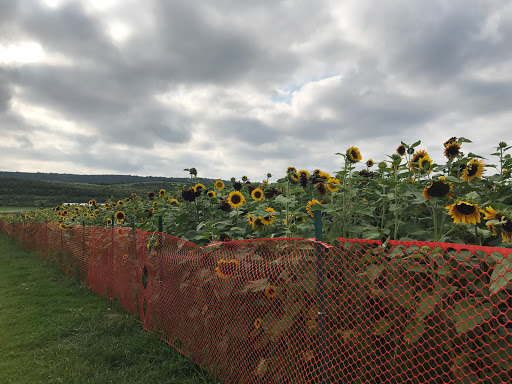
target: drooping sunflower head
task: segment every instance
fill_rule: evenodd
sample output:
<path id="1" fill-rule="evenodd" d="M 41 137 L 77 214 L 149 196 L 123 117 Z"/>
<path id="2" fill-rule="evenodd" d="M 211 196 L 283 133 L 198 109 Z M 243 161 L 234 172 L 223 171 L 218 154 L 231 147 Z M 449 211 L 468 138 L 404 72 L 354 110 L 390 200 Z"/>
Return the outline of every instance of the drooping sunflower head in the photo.
<path id="1" fill-rule="evenodd" d="M 190 188 L 181 192 L 182 198 L 186 201 L 190 202 L 194 202 L 196 198 L 196 192 L 194 188 L 192 187 Z"/>
<path id="2" fill-rule="evenodd" d="M 327 180 L 327 188 L 332 192 L 337 191 L 338 189 L 338 185 L 340 185 L 340 180 L 333 178 L 331 178 Z"/>
<path id="3" fill-rule="evenodd" d="M 446 147 L 454 143 L 458 143 L 457 138 L 458 137 L 451 137 L 451 138 L 447 140 L 444 144 L 444 147 Z"/>
<path id="4" fill-rule="evenodd" d="M 296 168 L 291 166 L 289 168 L 288 166 L 286 173 L 288 174 L 292 172 L 297 172 Z"/>
<path id="5" fill-rule="evenodd" d="M 252 198 L 256 201 L 260 201 L 263 197 L 263 191 L 259 188 L 255 188 L 252 192 L 251 194 Z"/>
<path id="6" fill-rule="evenodd" d="M 327 188 L 323 182 L 318 182 L 316 185 L 316 190 L 323 196 L 325 196 L 327 193 Z"/>
<path id="7" fill-rule="evenodd" d="M 418 170 L 419 168 L 419 161 L 424 157 L 429 157 L 426 151 L 425 150 L 421 150 L 414 153 L 409 163 L 409 168 L 412 170 Z"/>
<path id="8" fill-rule="evenodd" d="M 225 212 L 230 212 L 232 211 L 232 207 L 231 206 L 227 201 L 223 200 L 222 199 L 219 209 Z"/>
<path id="9" fill-rule="evenodd" d="M 444 208 L 448 210 L 448 214 L 453 218 L 455 223 L 459 223 L 461 220 L 463 224 L 475 224 L 480 223 L 481 219 L 480 214 L 482 211 L 477 204 L 472 202 L 463 200 L 460 200 Z"/>
<path id="10" fill-rule="evenodd" d="M 122 211 L 117 211 L 115 215 L 115 219 L 119 222 L 123 221 L 125 218 L 125 213 Z"/>
<path id="11" fill-rule="evenodd" d="M 402 144 L 397 147 L 396 152 L 399 156 L 404 156 L 406 152 L 406 148 L 405 145 Z"/>
<path id="12" fill-rule="evenodd" d="M 236 180 L 233 184 L 233 189 L 234 187 L 235 191 L 240 191 L 242 187 L 242 183 L 237 181 Z"/>
<path id="13" fill-rule="evenodd" d="M 240 206 L 244 204 L 245 203 L 245 199 L 242 193 L 238 191 L 234 191 L 229 194 L 227 201 L 230 205 L 231 206 L 235 208 Z"/>
<path id="14" fill-rule="evenodd" d="M 501 228 L 502 232 L 501 231 L 503 241 L 508 243 L 512 243 L 512 220 L 505 216 L 502 216 L 500 221 L 505 221 L 505 225 L 504 223 Z"/>
<path id="15" fill-rule="evenodd" d="M 451 192 L 453 185 L 451 182 L 446 182 L 444 177 L 439 177 L 438 179 L 431 182 L 424 190 L 422 194 L 425 198 L 425 200 L 429 200 L 434 197 L 436 198 L 440 198 L 444 197 L 453 198 L 453 194 Z"/>
<path id="16" fill-rule="evenodd" d="M 208 191 L 207 194 L 207 196 L 212 198 L 215 197 L 216 197 L 216 195 L 215 191 Z"/>
<path id="17" fill-rule="evenodd" d="M 362 160 L 362 157 L 358 148 L 353 146 L 349 148 L 346 153 L 346 159 L 351 163 L 356 163 Z"/>
<path id="18" fill-rule="evenodd" d="M 484 219 L 487 220 L 499 220 L 501 216 L 501 214 L 496 211 L 491 207 L 493 206 L 490 206 L 486 207 L 487 212 L 484 212 Z"/>
<path id="19" fill-rule="evenodd" d="M 219 180 L 215 181 L 215 188 L 216 188 L 220 190 L 221 190 L 225 188 L 225 185 L 223 181 Z"/>
<path id="20" fill-rule="evenodd" d="M 178 205 L 179 203 L 179 201 L 178 200 L 174 198 L 170 198 L 169 201 L 170 205 Z"/>
<path id="21" fill-rule="evenodd" d="M 483 160 L 475 159 L 473 158 L 467 165 L 463 170 L 461 178 L 463 180 L 470 182 L 475 178 L 477 178 L 481 179 L 485 164 L 484 165 Z"/>
<path id="22" fill-rule="evenodd" d="M 313 216 L 314 218 L 314 213 L 310 208 L 314 205 L 318 203 L 319 205 L 320 203 L 321 202 L 315 199 L 308 202 L 306 206 L 306 210 L 312 218 Z"/>
<path id="23" fill-rule="evenodd" d="M 366 161 L 366 165 L 369 169 L 370 168 L 374 165 L 374 163 L 373 159 L 370 159 Z"/>
<path id="24" fill-rule="evenodd" d="M 290 182 L 293 182 L 291 183 L 295 184 L 299 183 L 300 179 L 300 176 L 296 173 L 298 172 L 293 171 L 288 173 L 287 176 Z"/>
<path id="25" fill-rule="evenodd" d="M 461 146 L 457 141 L 454 141 L 447 144 L 445 142 L 445 145 L 444 154 L 447 159 L 450 159 L 460 154 L 460 150 Z"/>

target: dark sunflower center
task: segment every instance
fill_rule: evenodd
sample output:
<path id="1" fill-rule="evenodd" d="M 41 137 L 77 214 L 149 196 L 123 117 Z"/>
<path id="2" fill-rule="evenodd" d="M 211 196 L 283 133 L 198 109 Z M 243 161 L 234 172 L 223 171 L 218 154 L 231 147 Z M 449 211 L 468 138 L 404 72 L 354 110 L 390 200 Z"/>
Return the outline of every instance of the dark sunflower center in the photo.
<path id="1" fill-rule="evenodd" d="M 354 160 L 358 158 L 357 153 L 355 150 L 352 150 L 350 153 L 352 159 L 354 159 Z"/>
<path id="2" fill-rule="evenodd" d="M 456 210 L 460 213 L 464 215 L 469 215 L 473 214 L 476 210 L 475 206 L 471 204 L 464 203 L 462 202 L 463 203 L 458 203 L 456 206 Z"/>
<path id="3" fill-rule="evenodd" d="M 423 154 L 419 154 L 415 156 L 413 160 L 414 163 L 419 162 L 419 160 L 423 158 L 424 156 Z"/>
<path id="4" fill-rule="evenodd" d="M 236 194 L 232 196 L 231 200 L 233 204 L 237 204 L 240 203 L 241 199 L 239 195 L 237 194 Z"/>
<path id="5" fill-rule="evenodd" d="M 478 164 L 471 164 L 468 168 L 468 176 L 473 176 L 477 173 L 478 169 Z"/>
<path id="6" fill-rule="evenodd" d="M 458 154 L 459 154 L 459 147 L 456 145 L 452 145 L 448 147 L 447 147 L 446 151 L 450 156 L 454 156 Z"/>
<path id="7" fill-rule="evenodd" d="M 255 197 L 257 198 L 261 198 L 262 196 L 262 195 L 260 191 L 256 191 L 254 194 Z"/>
<path id="8" fill-rule="evenodd" d="M 512 220 L 507 220 L 505 224 L 503 225 L 503 229 L 508 232 L 512 232 Z M 505 219 L 504 217 L 503 219 Z"/>
<path id="9" fill-rule="evenodd" d="M 401 156 L 405 154 L 406 150 L 405 146 L 400 146 L 397 151 Z"/>
<path id="10" fill-rule="evenodd" d="M 432 184 L 428 189 L 427 191 L 430 196 L 435 197 L 444 197 L 450 191 L 450 187 L 447 183 L 440 181 L 436 181 L 432 183 Z"/>

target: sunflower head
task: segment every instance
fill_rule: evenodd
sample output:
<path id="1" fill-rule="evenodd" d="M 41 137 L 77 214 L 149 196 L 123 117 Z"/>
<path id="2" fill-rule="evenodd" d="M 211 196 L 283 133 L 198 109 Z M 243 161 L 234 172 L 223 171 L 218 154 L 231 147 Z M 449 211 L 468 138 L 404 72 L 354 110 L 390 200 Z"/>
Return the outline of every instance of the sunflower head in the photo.
<path id="1" fill-rule="evenodd" d="M 501 216 L 498 212 L 493 209 L 492 206 L 487 206 L 489 207 L 486 207 L 487 212 L 484 212 L 484 219 L 487 220 L 499 220 Z"/>
<path id="2" fill-rule="evenodd" d="M 293 171 L 288 173 L 287 176 L 290 182 L 293 182 L 291 183 L 295 184 L 299 183 L 300 179 L 300 176 L 296 173 L 298 172 Z"/>
<path id="3" fill-rule="evenodd" d="M 310 208 L 314 205 L 318 203 L 319 205 L 320 203 L 320 201 L 316 200 L 312 200 L 308 202 L 306 206 L 306 211 L 309 213 L 311 217 L 314 217 L 314 213 Z"/>
<path id="4" fill-rule="evenodd" d="M 242 187 L 242 183 L 237 181 L 236 180 L 233 184 L 233 189 L 234 187 L 235 191 L 240 191 Z"/>
<path id="5" fill-rule="evenodd" d="M 454 196 L 451 192 L 453 185 L 451 182 L 446 182 L 444 177 L 439 177 L 438 179 L 431 182 L 424 190 L 422 194 L 425 198 L 425 200 L 429 200 L 434 197 L 439 198 L 446 197 L 451 198 Z"/>
<path id="6" fill-rule="evenodd" d="M 420 159 L 418 163 L 419 169 L 425 172 L 430 173 L 432 172 L 432 161 L 429 156 L 425 156 Z"/>
<path id="7" fill-rule="evenodd" d="M 369 169 L 370 168 L 374 165 L 374 161 L 371 159 L 370 159 L 366 161 L 366 165 Z"/>
<path id="8" fill-rule="evenodd" d="M 221 190 L 225 188 L 225 185 L 223 181 L 219 180 L 215 181 L 215 188 L 216 188 L 220 190 Z"/>
<path id="9" fill-rule="evenodd" d="M 195 185 L 194 188 L 196 192 L 200 192 L 206 189 L 206 187 L 201 183 L 199 183 Z"/>
<path id="10" fill-rule="evenodd" d="M 475 159 L 473 158 L 467 165 L 463 170 L 462 173 L 461 179 L 470 182 L 475 178 L 477 178 L 481 179 L 485 164 L 484 165 L 483 160 Z"/>
<path id="11" fill-rule="evenodd" d="M 217 263 L 218 265 L 216 269 L 216 273 L 220 279 L 228 279 L 236 273 L 240 266 L 240 262 L 238 260 L 234 259 L 228 260 L 220 259 Z"/>
<path id="12" fill-rule="evenodd" d="M 461 145 L 456 141 L 446 144 L 445 142 L 445 145 L 444 154 L 447 159 L 450 159 L 460 154 L 460 151 Z"/>
<path id="13" fill-rule="evenodd" d="M 396 152 L 399 156 L 404 156 L 406 152 L 406 148 L 405 145 L 402 144 L 397 147 Z"/>
<path id="14" fill-rule="evenodd" d="M 316 185 L 316 190 L 323 196 L 325 196 L 327 193 L 327 188 L 323 182 L 318 182 Z"/>
<path id="15" fill-rule="evenodd" d="M 243 182 L 247 182 L 248 181 L 248 177 L 244 175 L 243 177 L 242 175 L 242 180 Z"/>
<path id="16" fill-rule="evenodd" d="M 89 200 L 88 204 L 90 205 L 94 205 L 93 206 L 97 205 L 97 204 L 96 200 L 92 199 L 90 200 Z"/>
<path id="17" fill-rule="evenodd" d="M 356 163 L 362 160 L 362 157 L 358 148 L 353 146 L 349 148 L 346 153 L 346 159 L 351 163 Z"/>
<path id="18" fill-rule="evenodd" d="M 263 191 L 259 188 L 255 188 L 252 192 L 251 194 L 252 198 L 256 201 L 260 201 L 263 197 Z"/>
<path id="19" fill-rule="evenodd" d="M 475 224 L 480 223 L 481 220 L 480 213 L 483 212 L 476 203 L 470 201 L 460 200 L 444 208 L 448 210 L 448 214 L 453 218 L 455 223 L 459 223 L 461 220 L 463 224 Z"/>
<path id="20" fill-rule="evenodd" d="M 244 204 L 245 203 L 245 199 L 241 192 L 237 191 L 234 191 L 229 194 L 227 201 L 229 204 L 231 206 L 235 208 L 240 206 Z"/>
<path id="21" fill-rule="evenodd" d="M 161 196 L 165 195 L 166 191 L 165 189 L 161 189 L 159 192 L 159 196 Z"/>
<path id="22" fill-rule="evenodd" d="M 270 299 L 272 299 L 277 296 L 277 288 L 273 285 L 269 285 L 271 286 L 267 286 L 264 291 L 266 297 Z"/>
<path id="23" fill-rule="evenodd" d="M 458 137 L 451 137 L 451 138 L 447 140 L 444 144 L 444 147 L 446 147 L 454 143 L 458 143 L 457 138 Z"/>
<path id="24" fill-rule="evenodd" d="M 503 241 L 508 243 L 512 243 L 512 220 L 505 216 L 501 216 L 500 222 L 501 221 L 505 222 L 506 223 L 501 226 L 502 232 L 501 231 Z"/>
<path id="25" fill-rule="evenodd" d="M 288 166 L 286 173 L 288 174 L 292 172 L 297 172 L 296 168 L 291 166 L 289 168 Z"/>
<path id="26" fill-rule="evenodd" d="M 340 180 L 333 178 L 331 178 L 327 180 L 327 188 L 332 192 L 337 191 L 338 189 L 338 185 L 340 185 Z"/>
<path id="27" fill-rule="evenodd" d="M 177 199 L 171 198 L 169 200 L 170 205 L 178 205 L 179 203 Z"/>
<path id="28" fill-rule="evenodd" d="M 419 162 L 422 158 L 427 157 L 429 157 L 426 151 L 425 150 L 421 150 L 416 152 L 415 152 L 410 161 L 408 166 L 411 170 L 415 171 L 419 170 Z"/>
<path id="29" fill-rule="evenodd" d="M 117 211 L 115 215 L 115 219 L 119 222 L 123 221 L 125 218 L 125 213 L 122 211 Z"/>
<path id="30" fill-rule="evenodd" d="M 207 194 L 207 196 L 212 198 L 215 197 L 216 197 L 216 195 L 215 191 L 208 191 Z"/>

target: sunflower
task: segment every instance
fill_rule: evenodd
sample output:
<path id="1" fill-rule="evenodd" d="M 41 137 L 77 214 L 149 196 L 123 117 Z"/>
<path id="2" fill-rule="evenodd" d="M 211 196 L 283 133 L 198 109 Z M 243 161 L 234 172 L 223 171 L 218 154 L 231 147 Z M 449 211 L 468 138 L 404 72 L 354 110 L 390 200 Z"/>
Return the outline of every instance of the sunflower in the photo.
<path id="1" fill-rule="evenodd" d="M 387 165 L 385 161 L 382 161 L 378 163 L 378 168 L 381 170 L 385 169 L 386 167 L 387 169 Z"/>
<path id="2" fill-rule="evenodd" d="M 117 202 L 117 206 L 118 204 L 120 206 L 125 204 L 124 201 L 120 200 Z"/>
<path id="3" fill-rule="evenodd" d="M 59 224 L 60 229 L 64 230 L 68 230 L 70 228 L 66 225 L 61 223 L 62 224 Z"/>
<path id="4" fill-rule="evenodd" d="M 247 182 L 248 181 L 248 177 L 244 175 L 243 177 L 242 175 L 242 181 Z"/>
<path id="5" fill-rule="evenodd" d="M 83 215 L 83 217 L 87 218 L 88 216 L 89 218 L 89 213 L 88 212 L 84 212 Z"/>
<path id="6" fill-rule="evenodd" d="M 323 182 L 319 182 L 316 184 L 316 188 L 319 193 L 323 196 L 325 196 L 327 193 L 327 189 L 324 183 Z"/>
<path id="7" fill-rule="evenodd" d="M 445 142 L 445 147 L 444 154 L 447 159 L 450 159 L 455 156 L 459 154 L 460 152 L 461 145 L 457 142 L 455 141 L 447 144 Z"/>
<path id="8" fill-rule="evenodd" d="M 117 211 L 115 215 L 115 219 L 119 222 L 123 221 L 125 218 L 125 213 L 122 211 Z"/>
<path id="9" fill-rule="evenodd" d="M 158 201 L 153 201 L 153 205 L 155 206 L 158 205 Z"/>
<path id="10" fill-rule="evenodd" d="M 160 197 L 161 196 L 165 195 L 166 191 L 165 189 L 161 189 L 159 192 Z"/>
<path id="11" fill-rule="evenodd" d="M 505 242 L 512 243 L 512 220 L 504 216 L 501 216 L 501 221 L 505 221 L 505 224 L 502 225 L 502 233 L 501 231 L 503 241 Z"/>
<path id="12" fill-rule="evenodd" d="M 432 171 L 432 161 L 429 156 L 425 156 L 421 158 L 418 163 L 420 169 L 428 173 L 431 173 Z"/>
<path id="13" fill-rule="evenodd" d="M 292 166 L 288 167 L 286 173 L 288 174 L 292 172 L 297 172 L 296 168 L 294 167 L 290 167 Z"/>
<path id="14" fill-rule="evenodd" d="M 256 329 L 260 328 L 261 324 L 262 324 L 262 320 L 261 318 L 257 318 L 254 322 L 254 326 Z"/>
<path id="15" fill-rule="evenodd" d="M 362 157 L 358 148 L 353 146 L 349 148 L 346 153 L 346 158 L 349 162 L 354 163 L 356 163 L 362 160 Z"/>
<path id="16" fill-rule="evenodd" d="M 338 189 L 337 185 L 340 185 L 340 180 L 333 178 L 329 178 L 327 182 L 327 188 L 332 192 L 337 191 Z"/>
<path id="17" fill-rule="evenodd" d="M 263 197 L 263 191 L 259 188 L 257 188 L 253 190 L 251 194 L 252 198 L 256 201 L 260 201 Z"/>
<path id="18" fill-rule="evenodd" d="M 370 168 L 374 165 L 374 161 L 371 159 L 370 159 L 366 161 L 366 165 L 369 169 Z"/>
<path id="19" fill-rule="evenodd" d="M 240 266 L 240 262 L 238 260 L 234 259 L 228 260 L 220 259 L 217 263 L 218 265 L 215 270 L 219 278 L 223 279 L 227 279 L 229 278 L 236 273 Z"/>
<path id="20" fill-rule="evenodd" d="M 197 192 L 199 192 L 205 189 L 205 186 L 203 184 L 199 183 L 194 186 L 194 190 Z"/>
<path id="21" fill-rule="evenodd" d="M 406 152 L 406 148 L 405 145 L 402 144 L 398 146 L 396 150 L 397 154 L 401 156 L 404 156 Z"/>
<path id="22" fill-rule="evenodd" d="M 99 209 L 95 209 L 94 212 L 95 215 L 99 215 L 100 214 L 100 210 Z"/>
<path id="23" fill-rule="evenodd" d="M 451 192 L 453 185 L 451 182 L 445 182 L 443 175 L 436 180 L 431 182 L 423 191 L 422 195 L 425 196 L 425 200 L 429 200 L 433 197 L 439 198 L 444 197 L 453 198 L 453 194 Z"/>
<path id="24" fill-rule="evenodd" d="M 297 173 L 302 177 L 307 177 L 305 178 L 309 177 L 309 172 L 307 170 L 301 169 L 303 170 L 299 170 Z"/>
<path id="25" fill-rule="evenodd" d="M 88 204 L 91 205 L 96 206 L 97 204 L 96 200 L 92 199 L 90 200 L 89 200 Z"/>
<path id="26" fill-rule="evenodd" d="M 225 185 L 223 181 L 219 180 L 215 181 L 215 188 L 216 188 L 220 190 L 221 190 L 225 188 Z"/>
<path id="27" fill-rule="evenodd" d="M 175 205 L 179 204 L 178 200 L 177 200 L 173 198 L 169 199 L 170 206 L 171 205 Z"/>
<path id="28" fill-rule="evenodd" d="M 208 197 L 216 197 L 216 195 L 215 191 L 208 191 L 207 194 Z"/>
<path id="29" fill-rule="evenodd" d="M 265 209 L 267 210 L 265 211 L 271 213 L 267 216 L 263 217 L 259 217 L 261 221 L 265 226 L 273 224 L 275 219 L 273 215 L 274 212 L 275 214 L 275 210 L 273 208 L 269 207 Z"/>
<path id="30" fill-rule="evenodd" d="M 475 177 L 481 179 L 484 168 L 484 165 L 483 160 L 473 159 L 471 159 L 471 160 L 468 164 L 463 170 L 462 174 L 461 179 L 466 181 L 471 182 Z"/>
<path id="31" fill-rule="evenodd" d="M 237 181 L 233 183 L 233 187 L 236 191 L 240 191 L 242 188 L 242 183 Z"/>
<path id="32" fill-rule="evenodd" d="M 244 204 L 245 203 L 245 199 L 243 195 L 238 191 L 234 191 L 229 194 L 227 201 L 231 206 L 235 208 L 240 206 Z"/>
<path id="33" fill-rule="evenodd" d="M 267 286 L 264 291 L 266 297 L 270 299 L 273 299 L 276 295 L 277 297 L 277 290 L 275 286 L 273 285 L 269 285 L 271 286 Z"/>
<path id="34" fill-rule="evenodd" d="M 148 192 L 147 194 L 149 199 L 153 199 L 155 197 L 155 193 L 153 192 Z"/>
<path id="35" fill-rule="evenodd" d="M 330 179 L 331 177 L 329 173 L 320 171 L 318 174 L 318 177 L 326 180 Z"/>
<path id="36" fill-rule="evenodd" d="M 487 212 L 484 212 L 484 219 L 487 220 L 500 220 L 501 215 L 492 208 L 492 206 L 487 206 L 489 207 L 486 207 Z"/>
<path id="37" fill-rule="evenodd" d="M 480 212 L 483 212 L 476 203 L 461 200 L 450 205 L 444 208 L 448 210 L 448 214 L 454 219 L 454 223 L 459 223 L 461 220 L 463 224 L 476 224 L 481 222 Z"/>
<path id="38" fill-rule="evenodd" d="M 300 176 L 296 173 L 298 172 L 292 171 L 294 172 L 289 172 L 287 175 L 288 179 L 294 184 L 295 184 L 299 183 L 300 179 Z"/>
<path id="39" fill-rule="evenodd" d="M 412 158 L 409 163 L 409 168 L 412 170 L 418 170 L 419 162 L 423 157 L 429 157 L 426 151 L 425 150 L 421 150 L 413 154 Z"/>
<path id="40" fill-rule="evenodd" d="M 444 144 L 444 147 L 446 147 L 454 143 L 458 143 L 457 141 L 457 137 L 451 137 L 451 138 L 447 140 Z"/>
<path id="41" fill-rule="evenodd" d="M 306 210 L 310 215 L 312 217 L 314 217 L 314 213 L 310 208 L 314 205 L 318 203 L 319 205 L 320 203 L 320 201 L 316 200 L 312 200 L 307 203 Z"/>
<path id="42" fill-rule="evenodd" d="M 109 218 L 106 219 L 106 224 L 109 225 L 113 224 L 112 223 L 112 220 Z"/>

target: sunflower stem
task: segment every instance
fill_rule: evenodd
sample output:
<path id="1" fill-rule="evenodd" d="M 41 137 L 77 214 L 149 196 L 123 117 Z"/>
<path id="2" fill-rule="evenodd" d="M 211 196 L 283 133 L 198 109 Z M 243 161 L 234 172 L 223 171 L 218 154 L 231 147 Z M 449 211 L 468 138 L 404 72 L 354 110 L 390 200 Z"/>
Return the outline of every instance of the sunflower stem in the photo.
<path id="1" fill-rule="evenodd" d="M 482 245 L 481 240 L 478 234 L 477 226 L 478 225 L 474 224 L 475 239 L 475 243 L 476 243 L 480 246 Z"/>

